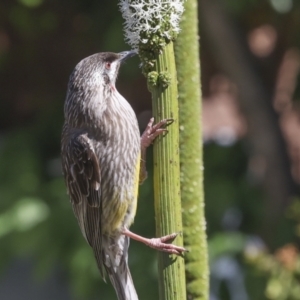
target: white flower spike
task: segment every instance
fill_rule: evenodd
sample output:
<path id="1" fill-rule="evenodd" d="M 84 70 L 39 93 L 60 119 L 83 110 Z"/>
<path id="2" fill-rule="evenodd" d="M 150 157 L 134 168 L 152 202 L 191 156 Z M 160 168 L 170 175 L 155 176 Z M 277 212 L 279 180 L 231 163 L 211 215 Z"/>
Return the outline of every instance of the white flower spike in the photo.
<path id="1" fill-rule="evenodd" d="M 164 38 L 169 39 L 180 31 L 179 24 L 180 18 L 184 10 L 183 0 L 120 0 L 119 6 L 125 22 L 124 30 L 125 32 L 125 39 L 133 49 L 137 49 L 140 42 L 141 43 L 146 44 L 148 40 L 147 36 L 154 34 L 160 31 L 160 36 Z"/>

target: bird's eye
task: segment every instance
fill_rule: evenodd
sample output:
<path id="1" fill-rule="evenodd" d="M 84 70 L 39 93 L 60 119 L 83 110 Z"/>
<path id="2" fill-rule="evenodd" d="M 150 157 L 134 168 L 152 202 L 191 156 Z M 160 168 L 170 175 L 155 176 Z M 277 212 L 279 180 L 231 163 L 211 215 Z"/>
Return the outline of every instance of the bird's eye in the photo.
<path id="1" fill-rule="evenodd" d="M 111 67 L 111 63 L 110 62 L 106 62 L 105 64 L 105 68 L 109 70 Z"/>

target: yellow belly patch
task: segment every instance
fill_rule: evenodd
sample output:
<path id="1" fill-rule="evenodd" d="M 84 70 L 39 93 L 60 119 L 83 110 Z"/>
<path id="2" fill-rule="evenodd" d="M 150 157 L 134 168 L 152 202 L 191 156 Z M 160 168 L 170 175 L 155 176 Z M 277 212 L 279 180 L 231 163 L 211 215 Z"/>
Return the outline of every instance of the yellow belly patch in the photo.
<path id="1" fill-rule="evenodd" d="M 109 210 L 104 209 L 108 215 L 104 215 L 104 219 L 102 225 L 103 233 L 113 234 L 115 231 L 119 231 L 123 226 L 128 227 L 133 223 L 136 212 L 137 206 L 138 189 L 139 183 L 140 161 L 140 156 L 139 154 L 137 161 L 134 174 L 134 178 L 131 191 L 123 193 L 122 195 L 117 191 L 115 192 L 113 197 L 109 201 Z"/>

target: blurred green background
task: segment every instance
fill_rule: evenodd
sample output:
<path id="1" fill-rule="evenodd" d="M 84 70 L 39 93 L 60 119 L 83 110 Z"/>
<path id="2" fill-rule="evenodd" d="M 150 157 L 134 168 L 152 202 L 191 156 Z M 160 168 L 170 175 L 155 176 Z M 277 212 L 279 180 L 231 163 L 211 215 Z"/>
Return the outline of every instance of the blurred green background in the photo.
<path id="1" fill-rule="evenodd" d="M 300 227 L 299 185 L 300 181 L 300 113 L 299 109 L 300 31 L 300 0 L 199 0 L 203 101 L 203 125 L 207 232 L 209 241 L 211 272 L 211 300 L 226 299 L 246 300 L 273 299 L 300 299 L 300 260 L 298 252 Z M 105 0 L 1 0 L 0 5 L 0 266 L 0 300 L 67 299 L 116 299 L 112 287 L 101 280 L 91 251 L 82 237 L 67 197 L 60 166 L 60 134 L 63 121 L 63 107 L 68 78 L 74 67 L 81 59 L 96 52 L 107 51 L 120 52 L 129 49 L 123 39 L 122 20 L 117 1 Z M 151 116 L 151 98 L 136 57 L 122 67 L 117 85 L 119 90 L 135 109 L 142 131 Z M 158 299 L 156 255 L 153 250 L 133 241 L 130 248 L 130 266 L 138 293 L 143 300 Z M 133 231 L 149 237 L 154 235 L 154 222 L 151 159 L 151 149 L 148 154 L 148 180 L 141 186 L 138 211 Z"/>

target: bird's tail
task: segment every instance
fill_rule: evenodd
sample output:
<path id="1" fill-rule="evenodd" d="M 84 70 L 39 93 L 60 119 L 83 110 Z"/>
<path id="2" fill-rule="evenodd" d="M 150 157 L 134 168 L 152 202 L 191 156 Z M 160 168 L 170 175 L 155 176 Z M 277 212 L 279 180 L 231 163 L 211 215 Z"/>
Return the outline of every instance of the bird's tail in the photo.
<path id="1" fill-rule="evenodd" d="M 118 299 L 119 300 L 138 300 L 138 298 L 132 279 L 127 263 L 122 269 L 123 269 L 121 272 L 117 270 L 115 271 L 114 269 L 110 268 L 106 268 L 108 275 L 113 286 L 116 292 Z"/>
<path id="2" fill-rule="evenodd" d="M 130 271 L 128 265 L 128 256 L 129 238 L 123 235 L 114 238 L 102 236 L 102 240 L 101 251 L 102 253 L 101 258 L 96 256 L 98 266 L 101 271 L 104 267 L 108 275 L 117 295 L 118 300 L 138 300 L 138 298 L 133 282 Z"/>

